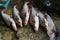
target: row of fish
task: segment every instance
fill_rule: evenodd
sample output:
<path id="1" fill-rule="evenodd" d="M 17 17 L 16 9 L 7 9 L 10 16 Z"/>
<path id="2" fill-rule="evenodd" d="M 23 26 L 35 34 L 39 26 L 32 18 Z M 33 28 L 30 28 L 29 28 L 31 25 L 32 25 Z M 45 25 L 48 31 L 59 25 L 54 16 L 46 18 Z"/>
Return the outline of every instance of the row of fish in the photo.
<path id="1" fill-rule="evenodd" d="M 22 15 L 22 19 L 20 16 L 20 13 L 18 9 L 15 7 L 18 5 L 14 5 L 12 8 L 13 14 L 12 12 L 13 18 L 12 18 L 8 15 L 4 13 L 4 10 L 6 9 L 1 10 L 1 15 L 3 19 L 6 24 L 6 25 L 10 27 L 11 25 L 13 27 L 14 31 L 17 31 L 17 27 L 16 24 L 17 24 L 21 27 L 24 25 L 22 24 L 27 25 L 29 19 L 29 15 L 30 13 L 28 11 L 28 5 L 27 7 L 28 2 L 26 2 L 23 7 L 22 10 L 21 14 L 22 13 L 21 17 Z M 22 20 L 23 18 L 24 20 L 24 21 Z M 23 21 L 23 23 L 21 22 Z"/>
<path id="2" fill-rule="evenodd" d="M 56 38 L 57 31 L 55 26 L 51 18 L 46 12 L 42 12 L 38 10 L 38 9 L 33 7 L 32 5 L 28 5 L 29 3 L 30 2 L 26 2 L 24 3 L 21 13 L 16 7 L 16 5 L 13 6 L 13 10 L 11 11 L 13 11 L 12 15 L 13 13 L 13 17 L 12 19 L 9 15 L 5 14 L 3 10 L 1 11 L 1 15 L 3 18 L 5 22 L 8 26 L 12 26 L 15 31 L 17 31 L 17 27 L 16 24 L 17 24 L 21 27 L 23 27 L 24 24 L 24 26 L 27 25 L 28 21 L 28 19 L 33 28 L 35 32 L 39 32 L 38 31 L 40 25 L 44 27 L 46 29 L 47 33 L 50 38 L 50 40 L 56 40 L 57 36 Z"/>

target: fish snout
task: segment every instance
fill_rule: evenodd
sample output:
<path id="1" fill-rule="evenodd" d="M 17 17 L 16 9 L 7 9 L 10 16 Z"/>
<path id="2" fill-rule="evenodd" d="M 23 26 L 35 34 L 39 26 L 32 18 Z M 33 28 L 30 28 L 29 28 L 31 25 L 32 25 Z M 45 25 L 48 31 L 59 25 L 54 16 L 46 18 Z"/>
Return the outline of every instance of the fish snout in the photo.
<path id="1" fill-rule="evenodd" d="M 23 26 L 22 23 L 21 19 L 18 23 L 20 26 L 21 28 Z"/>
<path id="2" fill-rule="evenodd" d="M 38 27 L 37 29 L 35 25 L 34 28 L 34 30 L 37 34 L 38 31 Z"/>
<path id="3" fill-rule="evenodd" d="M 17 32 L 17 27 L 15 26 L 13 26 L 14 31 Z"/>
<path id="4" fill-rule="evenodd" d="M 24 22 L 24 26 L 27 25 L 27 20 L 25 18 Z"/>

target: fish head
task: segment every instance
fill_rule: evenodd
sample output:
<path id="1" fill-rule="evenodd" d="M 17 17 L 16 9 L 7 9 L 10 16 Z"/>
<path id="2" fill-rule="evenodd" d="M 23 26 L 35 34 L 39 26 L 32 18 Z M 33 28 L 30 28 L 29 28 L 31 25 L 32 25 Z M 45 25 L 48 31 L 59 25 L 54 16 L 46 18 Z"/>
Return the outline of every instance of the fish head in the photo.
<path id="1" fill-rule="evenodd" d="M 22 26 L 22 19 L 18 16 L 16 16 L 16 22 L 21 28 Z"/>
<path id="2" fill-rule="evenodd" d="M 14 31 L 17 31 L 17 27 L 13 19 L 10 20 L 11 24 L 12 28 L 13 26 Z"/>

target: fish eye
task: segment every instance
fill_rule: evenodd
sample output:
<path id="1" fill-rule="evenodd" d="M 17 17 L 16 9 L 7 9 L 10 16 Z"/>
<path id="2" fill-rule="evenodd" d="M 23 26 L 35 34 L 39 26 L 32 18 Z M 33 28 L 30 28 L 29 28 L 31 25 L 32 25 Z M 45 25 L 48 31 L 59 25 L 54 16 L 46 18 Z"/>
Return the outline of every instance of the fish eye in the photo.
<path id="1" fill-rule="evenodd" d="M 31 21 L 34 23 L 35 23 L 35 20 Z"/>
<path id="2" fill-rule="evenodd" d="M 19 20 L 18 16 L 15 16 L 16 20 Z"/>

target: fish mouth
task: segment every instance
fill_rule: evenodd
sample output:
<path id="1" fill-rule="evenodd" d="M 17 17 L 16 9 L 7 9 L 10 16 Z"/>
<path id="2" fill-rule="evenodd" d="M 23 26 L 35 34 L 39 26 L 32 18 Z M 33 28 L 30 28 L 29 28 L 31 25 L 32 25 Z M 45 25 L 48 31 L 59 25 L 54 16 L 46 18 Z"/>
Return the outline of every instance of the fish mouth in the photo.
<path id="1" fill-rule="evenodd" d="M 24 26 L 27 25 L 27 22 L 28 21 L 24 20 Z"/>
<path id="2" fill-rule="evenodd" d="M 35 32 L 37 33 L 38 31 L 38 29 L 36 29 L 36 26 L 33 26 Z"/>
<path id="3" fill-rule="evenodd" d="M 21 28 L 23 26 L 21 22 L 18 22 L 18 24 Z"/>
<path id="4" fill-rule="evenodd" d="M 14 25 L 13 28 L 16 33 L 17 31 L 17 29 Z"/>
<path id="5" fill-rule="evenodd" d="M 21 27 L 24 25 L 20 24 L 20 28 Z"/>

